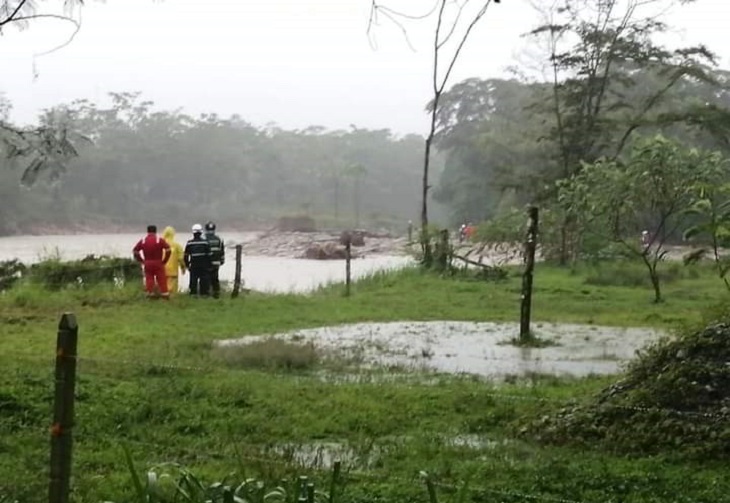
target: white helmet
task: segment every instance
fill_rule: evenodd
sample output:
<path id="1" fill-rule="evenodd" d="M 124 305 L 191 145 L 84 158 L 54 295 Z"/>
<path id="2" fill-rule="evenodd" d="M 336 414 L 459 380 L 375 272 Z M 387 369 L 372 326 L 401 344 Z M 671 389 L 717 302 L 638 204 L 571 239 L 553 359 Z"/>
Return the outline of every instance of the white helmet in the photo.
<path id="1" fill-rule="evenodd" d="M 201 225 L 199 224 L 194 224 L 192 227 L 192 232 L 195 233 L 202 233 L 203 229 Z"/>

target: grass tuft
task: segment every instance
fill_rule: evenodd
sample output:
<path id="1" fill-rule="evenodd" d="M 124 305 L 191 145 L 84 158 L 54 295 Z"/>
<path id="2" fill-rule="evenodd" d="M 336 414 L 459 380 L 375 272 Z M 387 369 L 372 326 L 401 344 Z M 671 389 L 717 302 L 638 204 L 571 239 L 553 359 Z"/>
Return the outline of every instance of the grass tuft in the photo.
<path id="1" fill-rule="evenodd" d="M 249 343 L 213 348 L 213 357 L 217 360 L 224 362 L 227 366 L 235 368 L 261 369 L 266 370 L 308 370 L 314 368 L 320 360 L 320 356 L 312 343 L 304 344 L 286 341 L 275 337 L 271 337 Z"/>

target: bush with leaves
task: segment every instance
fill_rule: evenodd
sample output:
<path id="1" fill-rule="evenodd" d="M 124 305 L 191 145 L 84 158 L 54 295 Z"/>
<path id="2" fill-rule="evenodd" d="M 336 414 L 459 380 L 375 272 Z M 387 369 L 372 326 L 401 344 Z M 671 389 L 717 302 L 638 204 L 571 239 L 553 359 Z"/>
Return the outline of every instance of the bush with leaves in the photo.
<path id="1" fill-rule="evenodd" d="M 693 330 L 675 338 L 666 338 L 644 350 L 628 368 L 625 378 L 605 389 L 589 403 L 564 407 L 553 415 L 547 415 L 529 424 L 521 431 L 550 443 L 595 444 L 608 450 L 636 454 L 672 453 L 708 458 L 722 459 L 730 455 L 730 321 L 730 317 L 724 316 L 725 321 L 712 323 L 700 330 Z"/>
<path id="2" fill-rule="evenodd" d="M 6 290 L 12 287 L 21 277 L 26 270 L 26 266 L 16 259 L 6 261 L 0 261 L 0 291 Z"/>
<path id="3" fill-rule="evenodd" d="M 723 183 L 726 173 L 726 163 L 722 163 L 720 173 L 712 181 L 696 185 L 696 198 L 692 205 L 686 210 L 686 214 L 693 219 L 693 223 L 685 231 L 683 236 L 684 240 L 698 240 L 704 245 L 685 258 L 685 263 L 691 263 L 703 258 L 706 254 L 711 253 L 718 275 L 724 282 L 727 288 L 730 289 L 730 282 L 726 277 L 730 269 L 730 260 L 721 254 L 721 248 L 727 247 L 730 242 L 730 183 Z"/>
<path id="4" fill-rule="evenodd" d="M 58 290 L 70 286 L 89 286 L 104 283 L 124 284 L 129 281 L 136 281 L 141 279 L 142 273 L 139 263 L 131 259 L 125 258 L 89 255 L 83 259 L 74 261 L 63 261 L 56 259 L 51 259 L 42 261 L 29 267 L 27 275 L 31 282 L 39 284 L 51 290 Z"/>
<path id="5" fill-rule="evenodd" d="M 341 466 L 339 462 L 334 463 L 331 475 L 328 492 L 316 490 L 314 482 L 304 475 L 290 480 L 285 480 L 273 485 L 254 478 L 245 478 L 241 481 L 234 480 L 232 476 L 218 482 L 208 483 L 199 478 L 189 469 L 177 463 L 164 463 L 148 469 L 145 479 L 138 475 L 129 451 L 125 449 L 124 453 L 136 497 L 135 501 L 142 503 L 169 503 L 181 501 L 192 503 L 293 503 L 301 502 L 312 503 L 335 503 L 340 483 Z"/>
<path id="6" fill-rule="evenodd" d="M 679 236 L 687 225 L 688 210 L 696 200 L 696 187 L 714 180 L 723 172 L 726 164 L 720 153 L 686 148 L 676 142 L 659 135 L 635 142 L 627 160 L 600 159 L 593 164 L 584 164 L 581 172 L 558 183 L 559 202 L 569 221 L 576 225 L 582 240 L 592 235 L 607 243 L 613 243 L 644 264 L 655 293 L 655 303 L 663 300 L 658 270 L 667 252 L 667 244 Z M 641 239 L 641 231 L 646 231 L 649 239 Z"/>

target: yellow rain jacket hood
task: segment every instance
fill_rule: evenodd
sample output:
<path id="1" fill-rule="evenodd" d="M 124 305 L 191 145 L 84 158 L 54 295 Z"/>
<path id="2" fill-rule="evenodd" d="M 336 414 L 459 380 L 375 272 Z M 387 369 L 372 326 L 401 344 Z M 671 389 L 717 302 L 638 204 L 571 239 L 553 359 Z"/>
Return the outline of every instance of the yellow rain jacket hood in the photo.
<path id="1" fill-rule="evenodd" d="M 164 229 L 162 237 L 169 244 L 171 253 L 168 261 L 165 266 L 165 272 L 168 277 L 177 277 L 181 269 L 184 275 L 186 271 L 182 245 L 175 241 L 175 229 L 169 226 Z"/>

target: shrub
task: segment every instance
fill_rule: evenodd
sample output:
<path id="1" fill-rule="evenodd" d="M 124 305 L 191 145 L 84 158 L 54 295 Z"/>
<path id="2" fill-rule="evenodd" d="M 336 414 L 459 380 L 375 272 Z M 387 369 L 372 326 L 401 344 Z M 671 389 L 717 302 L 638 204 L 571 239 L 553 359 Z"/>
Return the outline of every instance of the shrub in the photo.
<path id="1" fill-rule="evenodd" d="M 123 284 L 130 281 L 137 281 L 141 279 L 142 273 L 140 265 L 132 259 L 89 255 L 83 259 L 75 261 L 63 261 L 56 259 L 50 259 L 31 265 L 26 274 L 33 283 L 40 284 L 49 289 L 58 290 L 70 285 L 87 286 L 105 283 Z"/>
<path id="2" fill-rule="evenodd" d="M 316 481 L 304 475 L 290 477 L 274 482 L 242 476 L 241 474 L 231 475 L 218 482 L 208 482 L 180 464 L 171 462 L 160 464 L 149 469 L 144 477 L 138 474 L 128 449 L 124 448 L 126 462 L 131 476 L 130 492 L 137 496 L 133 501 L 144 502 L 170 503 L 184 501 L 191 503 L 218 503 L 239 502 L 258 503 L 275 502 L 286 503 L 290 502 L 331 503 L 339 501 L 341 490 L 341 465 L 337 461 L 333 467 L 329 482 L 329 492 L 316 488 Z"/>
<path id="3" fill-rule="evenodd" d="M 233 346 L 219 347 L 214 350 L 214 357 L 233 367 L 269 369 L 302 370 L 310 368 L 317 364 L 319 360 L 319 356 L 313 344 L 301 344 L 287 341 L 273 337 L 270 337 L 250 343 Z"/>
<path id="4" fill-rule="evenodd" d="M 0 261 L 0 291 L 10 289 L 21 277 L 26 270 L 26 266 L 16 259 L 6 261 Z"/>
<path id="5" fill-rule="evenodd" d="M 636 261 L 618 260 L 609 262 L 602 262 L 590 268 L 584 281 L 585 284 L 597 286 L 647 287 L 652 286 L 648 271 L 644 265 Z M 685 268 L 679 261 L 670 263 L 661 264 L 657 271 L 661 283 L 665 284 L 673 282 L 685 277 L 697 277 L 697 271 Z"/>
<path id="6" fill-rule="evenodd" d="M 606 388 L 587 404 L 569 406 L 530 424 L 524 431 L 547 441 L 561 443 L 597 443 L 610 450 L 635 453 L 656 453 L 664 451 L 698 456 L 722 458 L 730 455 L 730 347 L 730 322 L 711 323 L 703 329 L 688 332 L 676 338 L 663 340 L 649 347 L 629 366 L 624 379 Z"/>

